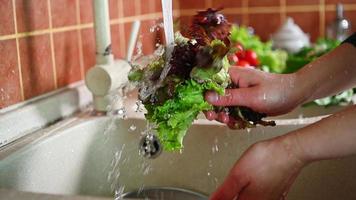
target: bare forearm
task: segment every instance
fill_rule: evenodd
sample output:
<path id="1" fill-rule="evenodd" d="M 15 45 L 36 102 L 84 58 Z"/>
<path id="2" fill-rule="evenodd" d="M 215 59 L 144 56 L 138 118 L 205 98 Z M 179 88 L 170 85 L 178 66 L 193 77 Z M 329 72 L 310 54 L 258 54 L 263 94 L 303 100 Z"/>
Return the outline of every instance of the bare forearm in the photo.
<path id="1" fill-rule="evenodd" d="M 296 150 L 300 157 L 308 162 L 311 161 L 336 158 L 348 156 L 356 154 L 356 106 L 351 106 L 351 107 L 339 113 L 333 115 L 329 117 L 323 119 L 316 123 L 291 133 L 285 136 L 286 140 L 291 141 L 297 146 Z"/>
<path id="2" fill-rule="evenodd" d="M 307 65 L 300 70 L 296 74 L 298 78 L 299 76 L 300 88 L 304 91 L 305 101 L 306 102 L 338 93 L 345 90 L 356 86 L 356 48 L 350 44 L 346 43 L 341 45 L 331 52 L 321 57 L 317 60 Z"/>

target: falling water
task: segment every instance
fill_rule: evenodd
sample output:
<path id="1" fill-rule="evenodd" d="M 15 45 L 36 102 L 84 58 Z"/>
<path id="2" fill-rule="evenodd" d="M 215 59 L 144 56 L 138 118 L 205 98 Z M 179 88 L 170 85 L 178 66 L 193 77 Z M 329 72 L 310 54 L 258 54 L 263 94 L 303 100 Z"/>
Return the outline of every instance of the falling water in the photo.
<path id="1" fill-rule="evenodd" d="M 164 30 L 166 42 L 166 44 L 168 48 L 167 50 L 172 50 L 174 45 L 174 36 L 173 25 L 172 6 L 172 0 L 162 0 L 162 9 L 164 26 Z M 170 53 L 172 52 L 173 51 L 166 51 Z M 169 58 L 170 56 L 170 54 L 169 53 Z"/>
<path id="2" fill-rule="evenodd" d="M 166 50 L 165 59 L 166 63 L 164 68 L 160 76 L 160 82 L 163 82 L 164 79 L 167 75 L 170 69 L 170 66 L 169 61 L 170 61 L 174 46 L 174 34 L 173 25 L 172 6 L 172 0 L 162 0 L 162 8 L 164 27 L 164 31 L 165 35 L 166 45 L 165 52 Z"/>

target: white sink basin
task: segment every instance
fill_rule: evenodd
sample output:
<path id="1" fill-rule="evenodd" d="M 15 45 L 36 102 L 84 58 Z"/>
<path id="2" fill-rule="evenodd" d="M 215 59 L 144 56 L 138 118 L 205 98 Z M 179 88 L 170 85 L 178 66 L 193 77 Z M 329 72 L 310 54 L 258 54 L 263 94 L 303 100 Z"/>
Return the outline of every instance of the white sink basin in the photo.
<path id="1" fill-rule="evenodd" d="M 250 130 L 233 131 L 218 125 L 196 124 L 191 127 L 184 141 L 185 148 L 182 152 L 171 153 L 163 152 L 157 159 L 144 159 L 138 153 L 138 144 L 141 136 L 141 132 L 145 130 L 146 123 L 143 119 L 112 120 L 107 117 L 95 117 L 82 116 L 72 118 L 51 127 L 38 132 L 31 136 L 11 145 L 0 151 L 0 187 L 10 188 L 18 190 L 56 194 L 113 196 L 113 189 L 118 185 L 125 186 L 125 191 L 151 186 L 168 186 L 188 189 L 209 195 L 221 183 L 233 164 L 248 146 L 257 141 L 276 136 L 304 126 L 306 124 L 280 125 L 273 127 L 261 127 Z M 311 199 L 315 200 L 336 199 L 356 199 L 356 195 L 353 191 L 356 187 L 356 157 L 342 160 L 322 162 L 308 166 L 297 180 L 288 197 L 289 200 Z M 132 125 L 137 126 L 135 131 L 129 130 Z"/>

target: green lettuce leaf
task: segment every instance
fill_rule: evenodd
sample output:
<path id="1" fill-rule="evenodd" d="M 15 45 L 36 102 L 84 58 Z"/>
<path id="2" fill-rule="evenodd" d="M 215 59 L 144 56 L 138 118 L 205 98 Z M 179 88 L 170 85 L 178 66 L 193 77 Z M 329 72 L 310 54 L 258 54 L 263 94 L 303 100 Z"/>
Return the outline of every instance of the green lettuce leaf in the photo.
<path id="1" fill-rule="evenodd" d="M 214 107 L 204 100 L 204 93 L 208 90 L 214 90 L 220 94 L 224 94 L 224 88 L 215 82 L 209 81 L 200 84 L 191 79 L 189 79 L 177 86 L 175 93 L 174 98 L 165 101 L 163 105 L 159 106 L 153 105 L 155 106 L 145 105 L 148 112 L 146 118 L 157 125 L 156 130 L 163 146 L 166 151 L 171 151 L 183 148 L 183 139 L 188 129 L 201 111 L 211 110 Z"/>

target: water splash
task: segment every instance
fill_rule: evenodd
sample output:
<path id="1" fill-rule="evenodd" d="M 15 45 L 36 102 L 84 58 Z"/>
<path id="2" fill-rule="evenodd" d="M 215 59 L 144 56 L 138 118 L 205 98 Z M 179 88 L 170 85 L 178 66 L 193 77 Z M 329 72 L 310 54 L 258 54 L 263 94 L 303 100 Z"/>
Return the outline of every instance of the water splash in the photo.
<path id="1" fill-rule="evenodd" d="M 123 186 L 119 187 L 119 188 L 115 190 L 115 193 L 114 200 L 123 200 L 123 196 L 125 188 L 125 186 Z"/>
<path id="2" fill-rule="evenodd" d="M 212 147 L 212 153 L 214 154 L 218 152 L 219 151 L 218 142 L 218 138 L 215 138 L 214 141 L 214 143 Z"/>
<path id="3" fill-rule="evenodd" d="M 129 132 L 133 132 L 138 128 L 134 125 L 131 125 L 128 130 Z"/>
<path id="4" fill-rule="evenodd" d="M 121 184 L 120 185 L 119 178 L 121 174 L 120 169 L 120 165 L 122 158 L 123 152 L 126 146 L 123 143 L 122 148 L 116 151 L 110 164 L 110 166 L 111 170 L 108 172 L 107 176 L 107 180 L 110 184 L 110 186 L 111 190 L 115 192 L 114 200 L 121 200 L 125 187 L 125 185 Z"/>
<path id="5" fill-rule="evenodd" d="M 144 110 L 144 106 L 141 100 L 137 100 L 135 103 L 134 111 L 137 112 L 143 112 Z"/>
<path id="6" fill-rule="evenodd" d="M 139 37 L 140 41 L 139 39 L 136 43 L 136 54 L 132 57 L 132 61 L 136 61 L 143 57 L 144 57 L 143 50 L 143 45 L 141 41 L 142 36 Z"/>
<path id="7" fill-rule="evenodd" d="M 154 25 L 150 27 L 149 31 L 152 33 L 156 31 L 158 31 L 162 28 L 164 28 L 164 26 L 163 22 L 155 24 Z"/>

